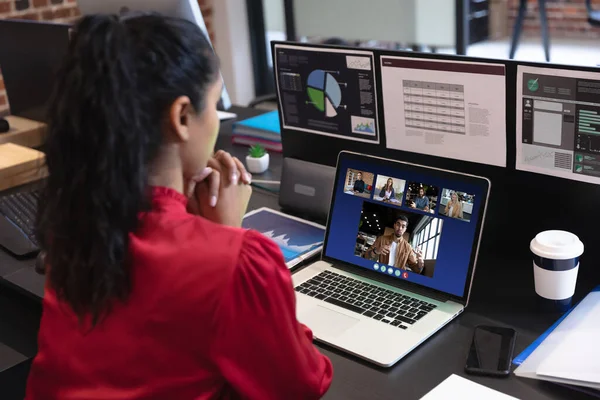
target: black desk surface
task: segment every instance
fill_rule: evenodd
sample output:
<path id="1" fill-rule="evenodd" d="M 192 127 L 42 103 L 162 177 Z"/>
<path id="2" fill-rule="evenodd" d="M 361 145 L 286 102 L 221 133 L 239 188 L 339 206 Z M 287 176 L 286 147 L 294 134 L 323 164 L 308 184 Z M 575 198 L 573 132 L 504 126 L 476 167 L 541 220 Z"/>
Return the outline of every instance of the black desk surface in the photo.
<path id="1" fill-rule="evenodd" d="M 512 396 L 522 399 L 588 399 L 586 395 L 550 383 L 518 378 L 513 375 L 504 379 L 466 376 L 463 371 L 473 328 L 480 324 L 503 325 L 515 328 L 518 333 L 515 356 L 554 322 L 560 316 L 541 313 L 536 310 L 531 261 L 522 255 L 507 251 L 507 253 L 479 260 L 470 305 L 462 315 L 427 341 L 392 368 L 382 369 L 323 345 L 316 344 L 332 361 L 334 366 L 334 381 L 325 399 L 419 399 L 453 373 L 457 374 Z M 31 299 L 42 294 L 43 279 L 32 274 L 33 260 L 17 260 L 0 250 L 0 277 L 9 270 L 16 270 L 3 277 L 10 285 L 0 285 L 0 343 L 4 342 L 17 351 L 30 357 L 35 354 L 35 336 L 40 313 L 39 302 L 35 304 Z M 246 148 L 231 145 L 231 121 L 223 123 L 217 147 L 230 151 L 241 160 L 245 159 Z M 278 200 L 275 194 L 255 189 L 248 208 L 253 209 L 265 206 L 278 209 Z M 272 153 L 270 170 L 265 174 L 254 178 L 280 180 L 282 157 Z M 503 267 L 507 263 L 523 264 L 520 273 L 505 274 Z M 241 119 L 261 112 L 240 108 L 234 108 Z M 589 283 L 579 281 L 576 296 L 580 299 L 589 288 Z M 9 288 L 21 287 L 20 294 Z M 34 292 L 29 298 L 21 295 L 28 292 Z M 19 304 L 14 300 L 19 296 Z M 487 246 L 484 239 L 482 246 Z"/>

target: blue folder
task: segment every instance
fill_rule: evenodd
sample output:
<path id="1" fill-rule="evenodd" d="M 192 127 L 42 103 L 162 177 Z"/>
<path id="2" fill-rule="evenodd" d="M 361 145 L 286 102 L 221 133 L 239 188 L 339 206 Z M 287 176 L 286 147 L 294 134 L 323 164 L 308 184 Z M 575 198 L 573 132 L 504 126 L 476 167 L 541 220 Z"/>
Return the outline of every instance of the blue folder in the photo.
<path id="1" fill-rule="evenodd" d="M 518 366 L 522 364 L 535 350 L 552 332 L 570 313 L 578 305 L 575 305 L 555 322 L 552 326 L 539 337 L 530 345 L 518 355 L 513 359 L 513 364 Z M 596 292 L 600 291 L 600 286 L 599 286 L 592 290 L 592 292 Z"/>
<path id="2" fill-rule="evenodd" d="M 242 132 L 247 135 L 255 131 L 256 137 L 263 137 L 266 132 L 273 140 L 275 137 L 280 135 L 280 130 L 279 115 L 277 110 L 274 110 L 251 118 L 234 123 L 233 128 L 234 133 Z"/>

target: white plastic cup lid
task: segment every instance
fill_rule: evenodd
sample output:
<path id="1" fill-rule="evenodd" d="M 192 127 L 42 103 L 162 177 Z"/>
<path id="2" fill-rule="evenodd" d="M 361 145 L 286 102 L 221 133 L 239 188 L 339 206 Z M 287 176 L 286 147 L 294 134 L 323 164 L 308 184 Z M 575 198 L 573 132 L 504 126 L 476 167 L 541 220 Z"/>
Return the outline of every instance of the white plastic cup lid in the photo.
<path id="1" fill-rule="evenodd" d="M 566 231 L 556 230 L 550 230 L 539 233 L 530 243 L 530 250 L 539 257 L 550 259 L 561 260 L 576 258 L 582 255 L 584 251 L 584 245 L 575 234 Z"/>

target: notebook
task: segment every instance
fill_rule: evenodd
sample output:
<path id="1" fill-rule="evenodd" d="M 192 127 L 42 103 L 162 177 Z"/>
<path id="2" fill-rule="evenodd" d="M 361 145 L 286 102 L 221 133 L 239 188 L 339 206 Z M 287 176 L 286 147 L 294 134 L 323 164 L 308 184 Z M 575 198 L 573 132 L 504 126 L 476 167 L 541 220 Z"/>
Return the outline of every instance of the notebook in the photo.
<path id="1" fill-rule="evenodd" d="M 563 384 L 579 386 L 599 390 L 600 386 L 600 345 L 596 339 L 600 334 L 600 289 L 596 288 L 558 322 L 546 336 L 543 340 L 535 342 L 532 346 L 536 346 L 525 359 L 521 361 L 521 365 L 515 371 L 515 375 L 522 377 L 550 381 Z"/>
<path id="2" fill-rule="evenodd" d="M 576 306 L 566 312 L 549 328 L 541 335 L 530 345 L 514 358 L 512 363 L 517 366 L 520 366 L 542 343 L 562 322 L 575 308 Z M 597 286 L 592 292 L 600 291 L 600 286 Z"/>
<path id="3" fill-rule="evenodd" d="M 237 144 L 251 145 L 256 144 L 260 144 L 266 148 L 275 151 L 281 151 L 281 139 L 279 118 L 278 111 L 274 110 L 233 124 L 233 142 Z"/>
<path id="4" fill-rule="evenodd" d="M 600 345 L 597 340 L 600 336 L 600 292 L 595 292 L 588 295 L 578 306 L 570 316 L 574 317 L 577 313 L 578 318 L 571 318 L 562 322 L 567 325 L 568 330 L 565 334 L 563 339 L 547 357 L 541 362 L 536 371 L 538 375 L 577 381 L 598 385 L 596 388 L 600 388 Z"/>
<path id="5" fill-rule="evenodd" d="M 274 142 L 257 138 L 245 136 L 233 136 L 232 141 L 233 144 L 247 146 L 260 145 L 267 150 L 280 153 L 284 150 L 281 142 Z"/>

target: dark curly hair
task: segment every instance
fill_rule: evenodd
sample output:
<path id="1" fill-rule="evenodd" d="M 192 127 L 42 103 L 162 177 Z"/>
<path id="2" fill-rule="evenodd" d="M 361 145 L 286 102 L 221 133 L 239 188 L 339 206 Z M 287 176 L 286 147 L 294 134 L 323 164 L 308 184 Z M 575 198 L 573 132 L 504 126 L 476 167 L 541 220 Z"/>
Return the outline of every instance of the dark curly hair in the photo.
<path id="1" fill-rule="evenodd" d="M 160 150 L 168 107 L 180 96 L 189 96 L 196 113 L 203 111 L 207 91 L 219 77 L 217 60 L 208 40 L 197 26 L 187 21 L 154 14 L 121 17 L 102 15 L 84 17 L 75 28 L 67 55 L 57 79 L 53 97 L 50 103 L 45 151 L 49 177 L 39 202 L 38 234 L 48 267 L 47 276 L 59 299 L 69 304 L 81 320 L 90 314 L 94 326 L 109 310 L 114 301 L 125 301 L 132 290 L 129 269 L 129 234 L 137 229 L 139 213 L 150 207 L 147 184 L 149 166 Z"/>
<path id="2" fill-rule="evenodd" d="M 406 222 L 408 224 L 409 224 L 409 220 L 407 216 L 402 214 L 398 214 L 394 220 L 394 224 L 398 222 L 400 220 Z"/>

